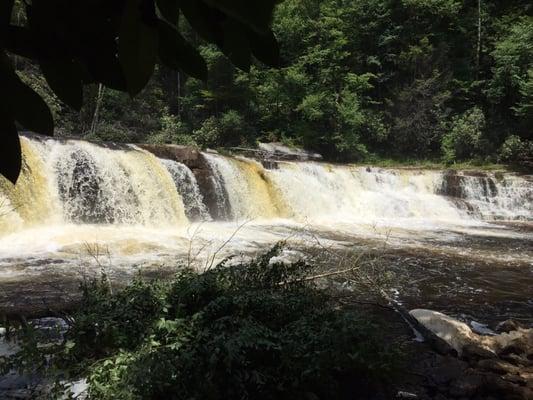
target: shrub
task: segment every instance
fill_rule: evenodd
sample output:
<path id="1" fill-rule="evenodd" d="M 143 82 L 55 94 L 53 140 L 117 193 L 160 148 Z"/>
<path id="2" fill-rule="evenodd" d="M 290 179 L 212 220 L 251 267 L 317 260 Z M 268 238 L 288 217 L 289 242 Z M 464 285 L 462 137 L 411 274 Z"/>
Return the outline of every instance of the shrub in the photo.
<path id="1" fill-rule="evenodd" d="M 156 144 L 176 144 L 192 146 L 197 145 L 193 137 L 189 132 L 185 123 L 179 120 L 176 116 L 168 114 L 166 111 L 161 118 L 161 127 L 160 131 L 148 137 L 146 142 Z"/>
<path id="2" fill-rule="evenodd" d="M 114 295 L 105 282 L 96 282 L 84 288 L 84 299 L 66 334 L 66 343 L 50 350 L 49 361 L 71 374 L 70 379 L 84 376 L 88 378 L 90 398 L 102 400 L 111 399 L 310 399 L 353 398 L 354 394 L 374 396 L 376 386 L 382 387 L 389 380 L 397 364 L 397 354 L 381 339 L 376 324 L 354 310 L 339 306 L 333 297 L 304 278 L 309 272 L 309 267 L 301 262 L 288 265 L 272 261 L 280 249 L 276 248 L 246 265 L 229 266 L 222 264 L 202 274 L 185 269 L 169 284 L 136 282 Z"/>
<path id="3" fill-rule="evenodd" d="M 516 163 L 528 159 L 533 159 L 533 142 L 525 140 L 521 140 L 519 136 L 514 135 L 510 135 L 505 141 L 500 148 L 499 153 L 499 160 L 503 162 Z"/>
<path id="4" fill-rule="evenodd" d="M 485 125 L 485 118 L 482 110 L 476 107 L 474 107 L 463 114 L 459 116 L 454 117 L 449 128 L 449 132 L 443 136 L 442 143 L 443 158 L 446 163 L 451 163 L 457 161 L 465 160 L 473 157 L 479 153 L 482 141 L 482 131 Z"/>

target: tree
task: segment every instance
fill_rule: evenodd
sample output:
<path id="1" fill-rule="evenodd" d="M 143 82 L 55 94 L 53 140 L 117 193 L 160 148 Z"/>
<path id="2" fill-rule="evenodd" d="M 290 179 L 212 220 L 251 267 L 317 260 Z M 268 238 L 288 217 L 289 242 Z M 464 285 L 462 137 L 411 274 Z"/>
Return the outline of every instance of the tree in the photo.
<path id="1" fill-rule="evenodd" d="M 37 62 L 49 86 L 60 100 L 78 111 L 83 105 L 83 85 L 97 83 L 135 96 L 144 88 L 153 74 L 157 63 L 161 63 L 171 68 L 181 70 L 194 77 L 205 80 L 207 76 L 206 63 L 195 47 L 187 42 L 178 30 L 178 16 L 183 14 L 195 32 L 205 40 L 215 44 L 240 69 L 249 70 L 252 56 L 269 65 L 278 66 L 279 51 L 276 39 L 269 28 L 276 0 L 263 0 L 258 3 L 229 0 L 80 0 L 75 2 L 68 0 L 35 0 L 24 5 L 27 23 L 21 26 L 11 21 L 16 0 L 3 0 L 0 4 L 0 85 L 10 102 L 2 102 L 0 109 L 0 127 L 3 141 L 0 153 L 0 173 L 13 182 L 17 180 L 21 166 L 21 153 L 17 130 L 17 126 L 50 136 L 55 128 L 52 113 L 43 99 L 21 80 L 13 68 L 9 55 L 23 56 Z"/>

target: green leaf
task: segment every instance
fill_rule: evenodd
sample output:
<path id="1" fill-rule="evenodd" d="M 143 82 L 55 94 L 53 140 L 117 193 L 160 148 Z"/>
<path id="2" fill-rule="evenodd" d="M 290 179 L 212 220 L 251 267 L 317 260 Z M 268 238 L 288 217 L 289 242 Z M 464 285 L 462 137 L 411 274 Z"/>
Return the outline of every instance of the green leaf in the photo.
<path id="1" fill-rule="evenodd" d="M 47 105 L 41 97 L 31 88 L 22 82 L 12 68 L 11 64 L 6 54 L 0 55 L 0 85 L 4 88 L 6 99 L 9 99 L 4 108 L 9 116 L 11 116 L 25 128 L 34 132 L 46 135 L 53 135 L 54 123 L 52 115 Z"/>
<path id="2" fill-rule="evenodd" d="M 179 7 L 178 0 L 156 0 L 156 4 L 158 9 L 160 13 L 164 18 L 167 22 L 175 26 L 177 26 L 178 21 L 179 17 Z"/>
<path id="3" fill-rule="evenodd" d="M 261 0 L 257 1 L 243 0 L 205 0 L 207 4 L 222 11 L 226 14 L 249 26 L 258 33 L 266 33 L 272 20 L 274 8 L 277 2 L 276 0 Z"/>
<path id="4" fill-rule="evenodd" d="M 126 0 L 121 23 L 119 38 L 119 58 L 126 80 L 128 91 L 131 96 L 135 96 L 146 86 L 154 71 L 157 54 L 157 41 L 158 43 L 157 29 L 152 26 L 148 26 L 142 17 L 139 0 Z"/>
<path id="5" fill-rule="evenodd" d="M 16 121 L 20 123 L 25 128 L 31 131 L 41 134 L 51 136 L 53 135 L 54 123 L 52 115 L 49 108 L 42 98 L 31 88 L 18 79 L 18 82 L 13 82 L 13 88 L 10 92 L 12 107 L 12 111 Z"/>
<path id="6" fill-rule="evenodd" d="M 178 31 L 165 22 L 159 20 L 158 24 L 159 40 L 159 57 L 162 63 L 173 69 L 179 69 L 191 76 L 204 81 L 207 80 L 207 66 L 204 60 L 195 48 L 190 45 L 181 35 Z"/>
<path id="7" fill-rule="evenodd" d="M 229 19 L 223 23 L 223 31 L 224 35 L 222 48 L 222 52 L 231 60 L 234 65 L 247 72 L 250 70 L 251 60 L 251 52 L 250 45 L 247 38 L 247 31 L 246 27 L 237 21 L 232 19 Z"/>
<path id="8" fill-rule="evenodd" d="M 252 52 L 257 59 L 267 65 L 273 67 L 280 67 L 280 50 L 279 45 L 272 31 L 265 34 L 261 34 L 251 31 L 249 35 L 250 44 Z"/>
<path id="9" fill-rule="evenodd" d="M 8 26 L 10 22 L 12 14 L 12 12 L 14 4 L 14 0 L 4 0 L 0 1 L 0 29 L 2 29 Z"/>
<path id="10" fill-rule="evenodd" d="M 31 31 L 27 28 L 16 26 L 11 25 L 6 28 L 4 44 L 6 48 L 12 53 L 28 58 L 38 58 L 38 54 Z"/>
<path id="11" fill-rule="evenodd" d="M 58 97 L 62 101 L 77 111 L 81 110 L 83 103 L 83 87 L 81 70 L 77 61 L 70 59 L 57 59 L 59 60 L 41 61 L 40 63 L 41 69 L 50 87 Z"/>
<path id="12" fill-rule="evenodd" d="M 180 0 L 179 5 L 185 17 L 196 32 L 204 39 L 212 43 L 219 43 L 219 29 L 218 22 L 215 15 L 215 10 L 207 6 L 204 2 L 196 0 Z"/>
<path id="13" fill-rule="evenodd" d="M 15 184 L 20 174 L 22 164 L 21 149 L 20 142 L 14 121 L 5 111 L 0 110 L 0 130 L 2 143 L 0 147 L 0 173 L 11 182 Z"/>

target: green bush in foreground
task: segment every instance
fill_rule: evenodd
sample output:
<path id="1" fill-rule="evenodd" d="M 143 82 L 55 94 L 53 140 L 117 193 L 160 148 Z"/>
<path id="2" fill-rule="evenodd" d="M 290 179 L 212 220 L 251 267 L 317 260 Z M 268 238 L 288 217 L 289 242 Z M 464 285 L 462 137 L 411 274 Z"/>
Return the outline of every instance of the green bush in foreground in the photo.
<path id="1" fill-rule="evenodd" d="M 331 399 L 374 397 L 376 389 L 385 387 L 396 367 L 397 354 L 379 336 L 379 329 L 365 317 L 350 309 L 339 307 L 333 297 L 303 278 L 310 270 L 303 262 L 287 265 L 270 262 L 278 248 L 245 265 L 229 266 L 220 265 L 201 275 L 185 269 L 170 283 L 148 283 L 139 280 L 114 295 L 105 282 L 95 282 L 85 288 L 81 309 L 74 315 L 64 343 L 54 348 L 48 346 L 56 370 L 68 371 L 68 379 L 88 377 L 90 398 L 102 400 L 109 399 Z"/>

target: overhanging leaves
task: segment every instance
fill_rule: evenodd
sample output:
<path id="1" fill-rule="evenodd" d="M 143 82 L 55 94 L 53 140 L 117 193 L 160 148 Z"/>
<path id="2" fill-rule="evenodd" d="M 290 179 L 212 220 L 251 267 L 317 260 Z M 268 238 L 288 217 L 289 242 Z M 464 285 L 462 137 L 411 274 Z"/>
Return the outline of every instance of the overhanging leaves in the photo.
<path id="1" fill-rule="evenodd" d="M 78 111 L 81 109 L 83 101 L 83 88 L 81 72 L 80 68 L 77 62 L 71 59 L 63 59 L 59 60 L 41 61 L 40 65 L 43 73 L 49 85 L 61 101 Z"/>
<path id="2" fill-rule="evenodd" d="M 15 184 L 19 176 L 21 168 L 21 150 L 20 143 L 14 121 L 6 114 L 5 110 L 0 110 L 0 128 L 2 144 L 0 147 L 0 173 L 10 181 Z"/>
<path id="3" fill-rule="evenodd" d="M 249 71 L 251 63 L 251 51 L 249 41 L 248 42 L 246 27 L 237 21 L 229 18 L 223 25 L 224 39 L 222 49 L 223 53 L 238 67 L 245 71 Z"/>
<path id="4" fill-rule="evenodd" d="M 126 0 L 122 18 L 119 40 L 119 59 L 125 75 L 128 91 L 132 97 L 142 90 L 148 82 L 154 71 L 157 54 L 157 29 L 153 26 L 148 26 L 141 13 L 141 2 L 138 0 Z"/>
<path id="5" fill-rule="evenodd" d="M 262 0 L 258 1 L 240 0 L 206 0 L 207 4 L 222 11 L 229 16 L 234 18 L 247 25 L 254 30 L 261 33 L 265 33 L 270 25 L 276 0 Z"/>
<path id="6" fill-rule="evenodd" d="M 179 17 L 179 7 L 178 0 L 156 0 L 156 4 L 159 11 L 162 17 L 169 23 L 175 26 L 177 26 L 178 21 Z"/>
<path id="7" fill-rule="evenodd" d="M 100 83 L 110 88 L 129 92 L 133 97 L 143 89 L 153 74 L 157 58 L 169 67 L 182 70 L 189 75 L 206 81 L 207 65 L 197 50 L 186 41 L 177 30 L 178 20 L 181 11 L 196 32 L 204 39 L 215 44 L 241 69 L 249 70 L 252 52 L 262 61 L 269 65 L 275 65 L 279 50 L 269 28 L 275 0 L 263 0 L 257 3 L 240 0 L 102 0 L 33 0 L 20 6 L 26 11 L 25 26 L 10 25 L 15 0 L 0 0 L 0 86 L 6 99 L 0 123 L 8 133 L 17 122 L 26 129 L 49 135 L 53 133 L 53 120 L 49 109 L 36 92 L 21 81 L 10 65 L 10 61 L 3 48 L 13 54 L 31 59 L 39 64 L 50 87 L 63 102 L 78 110 L 82 107 L 83 84 Z M 5 149 L 16 144 L 7 141 Z M 11 179 L 16 176 L 8 171 Z"/>
<path id="8" fill-rule="evenodd" d="M 191 76 L 201 80 L 207 80 L 207 66 L 204 60 L 195 48 L 185 41 L 179 32 L 163 21 L 159 21 L 158 25 L 159 39 L 159 57 L 161 62 L 170 68 L 175 69 L 179 69 Z"/>
<path id="9" fill-rule="evenodd" d="M 0 61 L 0 82 L 5 91 L 6 99 L 9 99 L 5 106 L 4 117 L 8 116 L 13 118 L 25 128 L 34 132 L 46 135 L 52 135 L 54 125 L 51 113 L 48 107 L 42 98 L 32 89 L 21 81 L 17 74 L 14 72 L 6 55 L 4 54 Z"/>

